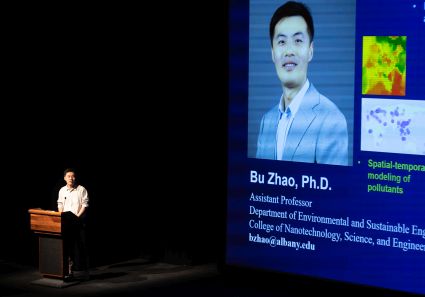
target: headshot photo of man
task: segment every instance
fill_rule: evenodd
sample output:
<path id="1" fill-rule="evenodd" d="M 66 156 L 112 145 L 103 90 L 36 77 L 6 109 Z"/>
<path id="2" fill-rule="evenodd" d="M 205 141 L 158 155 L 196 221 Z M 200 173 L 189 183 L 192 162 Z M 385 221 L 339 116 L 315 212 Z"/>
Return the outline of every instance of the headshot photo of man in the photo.
<path id="1" fill-rule="evenodd" d="M 345 104 L 345 111 L 350 119 L 350 130 L 347 118 L 338 105 L 329 96 L 322 93 L 316 86 L 309 74 L 309 65 L 314 60 L 316 48 L 315 39 L 315 26 L 311 9 L 304 2 L 287 1 L 276 8 L 269 22 L 269 61 L 274 64 L 275 74 L 280 82 L 280 94 L 276 96 L 270 106 L 260 114 L 260 110 L 250 100 L 250 107 L 255 106 L 250 112 L 250 120 L 256 114 L 258 122 L 256 128 L 251 127 L 257 133 L 251 133 L 251 143 L 255 143 L 255 149 L 251 148 L 251 155 L 256 154 L 254 158 L 347 166 L 352 164 L 352 106 Z M 355 91 L 347 92 L 344 99 L 352 104 Z M 250 78 L 250 91 L 257 84 Z M 324 67 L 321 71 L 324 76 L 331 70 Z M 348 80 L 354 81 L 354 66 L 351 75 Z M 326 82 L 338 83 L 337 79 Z M 354 60 L 354 52 L 351 59 Z M 340 99 L 339 103 L 344 102 Z"/>

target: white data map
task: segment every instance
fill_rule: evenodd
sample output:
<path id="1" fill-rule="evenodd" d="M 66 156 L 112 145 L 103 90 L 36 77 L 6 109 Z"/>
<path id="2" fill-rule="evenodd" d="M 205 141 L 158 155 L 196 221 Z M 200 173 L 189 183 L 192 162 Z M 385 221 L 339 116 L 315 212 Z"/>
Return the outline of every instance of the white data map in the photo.
<path id="1" fill-rule="evenodd" d="M 425 101 L 419 100 L 393 99 L 369 98 L 362 98 L 361 135 L 361 151 L 368 151 L 408 154 L 425 155 Z"/>

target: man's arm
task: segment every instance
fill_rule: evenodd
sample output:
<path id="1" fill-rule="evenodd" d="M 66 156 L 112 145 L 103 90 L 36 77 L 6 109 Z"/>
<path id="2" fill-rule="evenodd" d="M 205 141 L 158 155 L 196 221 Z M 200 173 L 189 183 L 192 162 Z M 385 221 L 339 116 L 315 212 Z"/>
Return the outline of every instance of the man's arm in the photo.
<path id="1" fill-rule="evenodd" d="M 79 211 L 77 215 L 77 217 L 81 217 L 84 213 L 86 211 L 86 207 L 84 206 L 82 206 Z"/>
<path id="2" fill-rule="evenodd" d="M 257 145 L 256 158 L 263 159 L 276 159 L 275 153 L 276 145 L 276 134 L 279 117 L 279 112 L 278 105 L 276 105 L 263 116 L 261 122 L 257 141 Z"/>
<path id="3" fill-rule="evenodd" d="M 80 203 L 81 203 L 81 207 L 77 214 L 78 217 L 81 217 L 85 212 L 89 204 L 89 199 L 87 190 L 83 187 L 82 187 Z"/>
<path id="4" fill-rule="evenodd" d="M 323 164 L 344 165 L 348 165 L 348 133 L 346 120 L 343 114 L 339 112 L 331 112 L 327 117 L 324 122 L 320 132 L 320 136 L 318 141 L 317 154 L 317 162 Z"/>
<path id="5" fill-rule="evenodd" d="M 59 191 L 57 202 L 57 207 L 59 212 L 63 212 L 64 208 L 64 201 L 65 203 L 63 196 L 62 194 L 61 196 L 61 191 Z"/>

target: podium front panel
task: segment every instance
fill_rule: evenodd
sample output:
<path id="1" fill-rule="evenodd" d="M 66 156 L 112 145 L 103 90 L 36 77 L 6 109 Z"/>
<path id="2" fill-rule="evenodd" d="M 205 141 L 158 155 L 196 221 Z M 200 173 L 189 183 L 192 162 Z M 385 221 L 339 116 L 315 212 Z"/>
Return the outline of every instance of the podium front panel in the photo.
<path id="1" fill-rule="evenodd" d="M 66 262 L 64 258 L 64 243 L 62 238 L 50 236 L 39 236 L 39 270 L 42 275 L 50 277 L 56 277 L 61 278 L 65 276 L 65 269 L 64 265 Z"/>

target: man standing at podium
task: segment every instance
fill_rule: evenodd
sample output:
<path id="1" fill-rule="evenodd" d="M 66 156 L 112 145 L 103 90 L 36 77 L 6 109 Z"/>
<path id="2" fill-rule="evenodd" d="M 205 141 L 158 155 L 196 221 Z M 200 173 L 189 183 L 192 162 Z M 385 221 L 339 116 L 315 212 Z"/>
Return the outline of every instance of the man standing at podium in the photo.
<path id="1" fill-rule="evenodd" d="M 59 189 L 57 204 L 59 212 L 72 212 L 76 217 L 74 227 L 69 236 L 66 246 L 68 252 L 69 270 L 68 280 L 74 278 L 74 272 L 79 271 L 83 279 L 88 279 L 88 254 L 86 244 L 86 217 L 89 200 L 88 193 L 85 187 L 77 183 L 76 174 L 75 169 L 69 168 L 64 171 L 64 180 L 66 185 Z"/>

